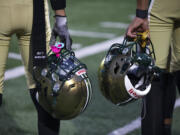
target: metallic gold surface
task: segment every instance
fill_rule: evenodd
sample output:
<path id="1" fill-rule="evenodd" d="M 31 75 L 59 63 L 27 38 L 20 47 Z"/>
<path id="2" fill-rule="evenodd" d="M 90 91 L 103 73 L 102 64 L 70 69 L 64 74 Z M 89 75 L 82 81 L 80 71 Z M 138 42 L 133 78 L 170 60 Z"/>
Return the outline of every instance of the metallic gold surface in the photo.
<path id="1" fill-rule="evenodd" d="M 79 114 L 85 110 L 91 98 L 92 92 L 91 85 L 85 68 L 83 64 L 78 61 L 77 59 L 73 59 L 74 56 L 70 57 L 70 52 L 66 51 L 65 52 L 66 56 L 61 56 L 62 60 L 58 60 L 55 55 L 50 55 L 48 60 L 49 64 L 44 68 L 43 69 L 39 67 L 34 67 L 34 77 L 37 83 L 37 86 L 39 89 L 38 93 L 39 97 L 38 96 L 39 103 L 45 110 L 55 118 L 58 119 L 62 120 L 66 120 L 74 118 L 79 115 Z M 68 64 L 68 60 L 69 62 L 72 57 L 71 61 L 76 61 L 77 66 L 72 63 Z M 62 65 L 62 61 L 67 62 Z M 65 65 L 66 66 L 64 69 L 60 66 L 64 66 Z M 71 67 L 74 67 L 75 69 L 71 69 Z"/>
<path id="2" fill-rule="evenodd" d="M 70 119 L 76 117 L 84 108 L 85 103 L 86 105 L 87 95 L 87 91 L 85 82 L 78 76 L 74 76 L 73 78 L 64 83 L 64 85 L 59 82 L 59 83 L 64 86 L 58 91 L 56 96 L 52 96 L 52 84 L 50 80 L 46 78 L 41 81 L 46 85 L 42 85 L 41 89 L 44 89 L 39 92 L 39 102 L 50 114 L 56 118 L 61 119 Z"/>
<path id="3" fill-rule="evenodd" d="M 132 99 L 131 98 L 127 92 L 125 88 L 124 79 L 125 73 L 120 73 L 121 69 L 122 71 L 122 66 L 125 58 L 127 58 L 124 56 L 118 56 L 113 59 L 108 68 L 104 66 L 105 59 L 103 59 L 99 68 L 98 74 L 100 89 L 103 95 L 113 103 L 119 105 L 127 102 Z"/>
<path id="4" fill-rule="evenodd" d="M 100 88 L 100 90 L 105 97 L 113 103 L 117 105 L 122 105 L 146 95 L 149 91 L 149 84 L 151 83 L 152 79 L 151 79 L 154 74 L 155 69 L 154 62 L 155 55 L 149 38 L 148 37 L 148 32 L 144 33 L 140 33 L 134 41 L 129 40 L 125 38 L 122 44 L 114 43 L 116 44 L 111 45 L 111 46 L 107 53 L 105 57 L 102 61 L 99 68 L 98 72 L 98 76 Z M 145 46 L 143 45 L 145 42 Z M 152 47 L 152 51 L 151 49 L 150 47 Z M 125 77 L 127 78 L 125 81 Z M 146 77 L 143 76 L 148 76 Z"/>

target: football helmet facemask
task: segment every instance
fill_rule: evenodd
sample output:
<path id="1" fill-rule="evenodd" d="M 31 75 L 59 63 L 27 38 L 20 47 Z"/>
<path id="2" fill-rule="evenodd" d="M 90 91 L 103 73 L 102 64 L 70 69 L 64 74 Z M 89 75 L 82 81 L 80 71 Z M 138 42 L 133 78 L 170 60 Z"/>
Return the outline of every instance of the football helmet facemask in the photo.
<path id="1" fill-rule="evenodd" d="M 54 53 L 52 53 L 48 54 L 48 63 L 46 67 L 42 69 L 42 68 L 38 67 L 34 67 L 34 77 L 37 83 L 37 87 L 39 88 L 37 99 L 40 105 L 50 114 L 56 119 L 65 120 L 71 119 L 77 116 L 86 109 L 87 106 L 91 98 L 92 91 L 91 86 L 91 84 L 87 74 L 87 70 L 86 65 L 82 63 L 75 57 L 74 52 L 64 49 L 61 50 L 60 53 L 57 53 L 58 48 L 56 48 Z"/>
<path id="2" fill-rule="evenodd" d="M 153 46 L 149 38 L 147 36 L 144 40 L 143 34 L 139 34 L 136 39 L 132 41 L 127 38 L 125 38 L 122 44 L 116 43 L 111 46 L 105 58 L 102 60 L 98 73 L 99 82 L 101 91 L 104 96 L 113 103 L 117 105 L 122 105 L 129 102 L 147 95 L 150 90 L 151 86 L 151 82 L 153 78 L 155 70 L 155 56 Z"/>

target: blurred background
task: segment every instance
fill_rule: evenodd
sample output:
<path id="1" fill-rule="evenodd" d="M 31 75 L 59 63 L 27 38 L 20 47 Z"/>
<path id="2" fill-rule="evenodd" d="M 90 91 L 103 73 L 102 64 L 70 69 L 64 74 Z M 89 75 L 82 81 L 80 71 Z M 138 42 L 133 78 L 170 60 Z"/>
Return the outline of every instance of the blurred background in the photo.
<path id="1" fill-rule="evenodd" d="M 128 104 L 128 105 L 119 107 L 114 105 L 108 101 L 101 95 L 98 84 L 97 75 L 98 68 L 102 59 L 105 55 L 108 48 L 113 43 L 121 41 L 128 25 L 130 23 L 134 16 L 136 5 L 136 0 L 67 0 L 67 6 L 66 10 L 68 18 L 68 24 L 73 41 L 73 48 L 75 51 L 78 58 L 88 66 L 88 73 L 92 83 L 93 91 L 93 96 L 91 102 L 84 113 L 72 120 L 64 121 L 61 122 L 61 127 L 60 134 L 63 135 L 132 135 L 140 135 L 140 123 L 141 105 L 142 107 L 141 100 Z M 28 92 L 21 60 L 19 53 L 17 40 L 14 35 L 12 39 L 9 52 L 9 57 L 7 65 L 3 105 L 0 109 L 0 135 L 37 135 L 37 119 L 36 112 Z M 174 114 L 173 127 L 173 131 L 172 135 L 180 135 L 180 129 L 178 128 L 180 124 L 180 116 L 177 114 L 180 113 L 180 103 L 178 98 Z M 53 25 L 53 12 L 50 8 L 50 15 L 51 25 Z"/>

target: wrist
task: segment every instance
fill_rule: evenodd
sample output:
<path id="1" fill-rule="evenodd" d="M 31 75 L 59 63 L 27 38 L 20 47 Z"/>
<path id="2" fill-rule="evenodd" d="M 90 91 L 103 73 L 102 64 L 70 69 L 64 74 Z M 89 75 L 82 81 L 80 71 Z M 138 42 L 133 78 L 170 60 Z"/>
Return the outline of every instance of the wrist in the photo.
<path id="1" fill-rule="evenodd" d="M 60 26 L 66 25 L 67 23 L 67 17 L 65 16 L 55 15 L 56 23 L 57 24 Z"/>
<path id="2" fill-rule="evenodd" d="M 62 16 L 66 16 L 65 10 L 63 9 L 59 9 L 61 10 L 55 10 L 55 15 Z"/>
<path id="3" fill-rule="evenodd" d="M 148 14 L 148 10 L 146 10 L 136 9 L 136 17 L 138 17 L 142 19 L 143 19 L 147 18 Z"/>

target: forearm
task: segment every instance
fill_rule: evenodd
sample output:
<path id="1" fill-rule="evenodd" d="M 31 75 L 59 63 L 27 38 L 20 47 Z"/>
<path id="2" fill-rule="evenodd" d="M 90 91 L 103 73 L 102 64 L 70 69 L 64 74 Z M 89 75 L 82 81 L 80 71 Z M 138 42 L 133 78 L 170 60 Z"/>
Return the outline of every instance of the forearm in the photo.
<path id="1" fill-rule="evenodd" d="M 137 17 L 141 18 L 142 19 L 146 19 L 148 15 L 148 12 L 149 0 L 137 0 L 136 16 Z"/>
<path id="2" fill-rule="evenodd" d="M 149 0 L 137 0 L 136 16 L 132 22 L 129 26 L 126 34 L 128 37 L 135 38 L 137 37 L 137 32 L 143 32 L 148 30 L 149 29 L 147 17 L 148 17 L 148 10 Z"/>
<path id="3" fill-rule="evenodd" d="M 51 36 L 50 43 L 50 45 L 55 45 L 56 41 L 56 37 L 59 36 L 60 42 L 64 43 L 65 44 L 65 48 L 68 50 L 71 50 L 72 40 L 69 33 L 67 23 L 67 19 L 65 9 L 65 7 L 60 9 L 56 8 L 53 8 L 55 13 L 55 21 Z M 57 1 L 59 0 L 55 0 L 53 1 Z M 66 0 L 61 0 L 64 1 Z"/>
<path id="4" fill-rule="evenodd" d="M 55 10 L 55 15 L 66 16 L 65 11 L 66 4 L 66 0 L 50 0 L 51 4 L 53 10 Z"/>
<path id="5" fill-rule="evenodd" d="M 148 10 L 148 8 L 149 0 L 137 0 L 137 9 L 142 10 Z"/>

